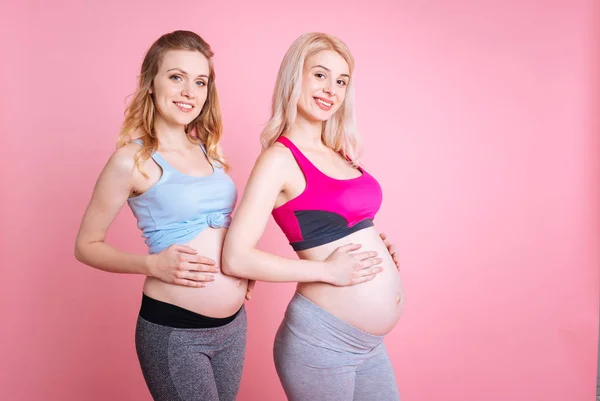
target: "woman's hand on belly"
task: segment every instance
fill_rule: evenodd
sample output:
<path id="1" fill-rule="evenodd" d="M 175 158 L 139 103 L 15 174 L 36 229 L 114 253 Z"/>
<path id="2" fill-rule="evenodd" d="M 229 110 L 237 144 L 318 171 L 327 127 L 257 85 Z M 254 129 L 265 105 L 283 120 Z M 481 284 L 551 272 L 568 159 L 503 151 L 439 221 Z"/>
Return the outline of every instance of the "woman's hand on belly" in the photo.
<path id="1" fill-rule="evenodd" d="M 189 287 L 205 287 L 207 283 L 211 282 L 215 280 L 215 275 L 218 271 L 215 261 L 206 257 L 198 255 L 198 251 L 187 245 L 179 245 L 175 244 L 170 246 L 157 254 L 150 255 L 148 260 L 150 276 L 158 279 L 166 283 Z"/>
<path id="2" fill-rule="evenodd" d="M 251 300 L 253 290 L 255 286 L 256 281 L 254 280 L 248 280 L 248 282 L 245 299 L 250 300 Z"/>
<path id="3" fill-rule="evenodd" d="M 376 275 L 384 269 L 380 266 L 382 259 L 376 258 L 377 252 L 372 251 L 350 254 L 350 252 L 360 249 L 362 245 L 356 244 L 349 244 L 337 248 L 325 261 L 326 268 L 331 278 L 328 282 L 336 286 L 348 286 L 363 283 L 374 279 Z"/>
<path id="4" fill-rule="evenodd" d="M 398 258 L 396 254 L 395 246 L 392 243 L 391 244 L 387 238 L 386 234 L 382 233 L 379 234 L 379 235 L 387 249 L 395 264 L 398 271 L 400 271 L 400 264 Z"/>

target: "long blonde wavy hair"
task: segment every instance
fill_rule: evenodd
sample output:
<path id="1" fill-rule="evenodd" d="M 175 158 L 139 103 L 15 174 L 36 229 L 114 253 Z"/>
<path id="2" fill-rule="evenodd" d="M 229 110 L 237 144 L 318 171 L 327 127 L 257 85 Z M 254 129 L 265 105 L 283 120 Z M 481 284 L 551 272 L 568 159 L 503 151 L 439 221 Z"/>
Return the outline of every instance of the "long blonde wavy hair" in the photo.
<path id="1" fill-rule="evenodd" d="M 296 119 L 297 113 L 297 104 L 301 93 L 303 70 L 306 59 L 319 52 L 325 50 L 335 51 L 347 62 L 351 77 L 346 88 L 346 94 L 345 99 L 339 110 L 328 120 L 323 122 L 322 129 L 322 140 L 330 148 L 347 156 L 353 165 L 357 166 L 361 150 L 361 140 L 355 122 L 354 87 L 352 75 L 354 70 L 354 59 L 347 45 L 339 39 L 331 35 L 317 32 L 303 34 L 295 40 L 286 53 L 280 66 L 272 99 L 272 115 L 261 134 L 261 144 L 264 150 L 270 146 L 283 134 L 291 128 Z"/>
<path id="2" fill-rule="evenodd" d="M 214 54 L 209 44 L 194 32 L 178 30 L 164 35 L 154 42 L 147 52 L 142 63 L 141 72 L 138 78 L 138 86 L 125 112 L 125 118 L 117 142 L 117 148 L 124 146 L 135 138 L 143 140 L 142 148 L 134 157 L 135 165 L 147 179 L 148 175 L 141 169 L 141 162 L 148 159 L 158 147 L 158 140 L 154 127 L 156 109 L 151 91 L 154 79 L 158 72 L 159 66 L 166 52 L 170 50 L 183 50 L 198 51 L 208 59 L 210 71 L 207 88 L 207 98 L 199 115 L 184 128 L 191 143 L 204 143 L 209 158 L 221 164 L 224 168 L 228 168 L 227 163 L 218 152 L 217 146 L 222 134 L 222 121 L 215 81 L 215 75 L 212 58 Z"/>

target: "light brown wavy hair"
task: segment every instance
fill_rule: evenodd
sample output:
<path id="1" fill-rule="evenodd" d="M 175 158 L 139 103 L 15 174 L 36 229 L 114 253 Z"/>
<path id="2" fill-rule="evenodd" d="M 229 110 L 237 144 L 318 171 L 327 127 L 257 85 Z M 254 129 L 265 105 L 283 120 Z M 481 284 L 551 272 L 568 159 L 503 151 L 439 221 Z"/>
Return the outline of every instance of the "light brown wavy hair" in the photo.
<path id="1" fill-rule="evenodd" d="M 138 80 L 138 86 L 125 112 L 125 117 L 117 142 L 117 148 L 127 145 L 134 139 L 140 139 L 144 142 L 141 149 L 134 157 L 135 165 L 145 178 L 149 177 L 141 168 L 141 162 L 148 159 L 158 147 L 158 141 L 154 126 L 156 109 L 153 98 L 150 92 L 152 88 L 154 79 L 158 72 L 159 66 L 166 52 L 170 50 L 183 50 L 198 51 L 208 59 L 210 69 L 207 90 L 207 98 L 199 115 L 184 128 L 191 142 L 204 144 L 209 158 L 221 164 L 225 169 L 229 167 L 223 157 L 218 153 L 217 146 L 222 134 L 222 122 L 215 80 L 215 74 L 212 58 L 214 54 L 209 44 L 194 32 L 178 30 L 164 35 L 154 42 L 145 55 Z"/>

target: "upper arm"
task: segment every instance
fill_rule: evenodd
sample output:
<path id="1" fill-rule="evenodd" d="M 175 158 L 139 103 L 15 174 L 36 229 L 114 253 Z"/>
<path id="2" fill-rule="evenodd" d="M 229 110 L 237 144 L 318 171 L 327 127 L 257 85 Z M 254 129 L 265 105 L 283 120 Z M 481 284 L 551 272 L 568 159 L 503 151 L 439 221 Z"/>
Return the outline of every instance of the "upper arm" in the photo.
<path id="1" fill-rule="evenodd" d="M 97 179 L 90 201 L 84 214 L 77 237 L 76 248 L 83 243 L 89 243 L 104 240 L 107 230 L 133 191 L 133 172 L 134 166 L 133 157 L 140 147 L 136 145 L 127 145 L 114 152 Z"/>
<path id="2" fill-rule="evenodd" d="M 285 186 L 286 172 L 289 168 L 291 156 L 284 147 L 272 146 L 261 153 L 254 166 L 244 191 L 243 196 L 237 208 L 226 238 L 225 252 L 246 249 L 255 247 L 263 233 L 278 196 Z"/>

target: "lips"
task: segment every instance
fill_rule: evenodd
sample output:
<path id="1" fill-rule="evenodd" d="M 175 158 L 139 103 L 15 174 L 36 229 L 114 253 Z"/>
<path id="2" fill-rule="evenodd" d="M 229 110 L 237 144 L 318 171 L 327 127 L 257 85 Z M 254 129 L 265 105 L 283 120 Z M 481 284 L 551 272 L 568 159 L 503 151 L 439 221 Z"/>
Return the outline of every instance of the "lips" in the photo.
<path id="1" fill-rule="evenodd" d="M 187 112 L 191 112 L 194 108 L 194 105 L 190 103 L 186 102 L 173 102 L 180 110 L 187 113 Z"/>
<path id="2" fill-rule="evenodd" d="M 325 99 L 318 97 L 314 97 L 315 101 L 319 108 L 320 108 L 325 111 L 329 111 L 332 107 L 334 103 L 333 101 Z"/>

